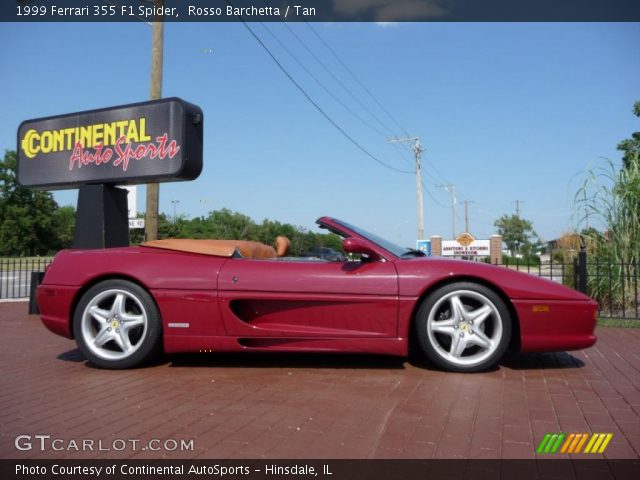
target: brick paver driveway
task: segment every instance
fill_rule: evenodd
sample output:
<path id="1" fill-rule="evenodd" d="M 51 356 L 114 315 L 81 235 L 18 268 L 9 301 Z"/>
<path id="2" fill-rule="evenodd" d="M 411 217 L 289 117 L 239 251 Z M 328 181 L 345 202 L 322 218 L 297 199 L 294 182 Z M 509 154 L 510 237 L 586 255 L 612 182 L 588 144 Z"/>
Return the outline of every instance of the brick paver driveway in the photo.
<path id="1" fill-rule="evenodd" d="M 372 356 L 279 356 L 206 354 L 173 356 L 152 367 L 125 371 L 98 370 L 87 364 L 72 341 L 48 333 L 36 316 L 28 316 L 26 303 L 1 303 L 0 314 L 0 458 L 194 458 L 533 458 L 536 446 L 547 432 L 611 432 L 614 436 L 604 455 L 610 458 L 638 458 L 640 451 L 640 329 L 599 328 L 599 341 L 594 348 L 578 352 L 513 356 L 495 371 L 470 375 L 446 373 L 401 359 Z M 145 446 L 150 439 L 168 440 L 193 439 L 194 451 L 155 451 L 127 448 L 121 451 L 76 451 L 68 441 L 103 441 L 101 449 L 116 445 L 113 440 L 135 439 Z M 33 436 L 42 434 L 58 440 L 59 452 L 46 447 L 42 452 Z M 19 451 L 13 446 L 17 435 L 32 435 L 33 450 Z M 573 457 L 591 458 L 595 456 L 582 454 Z"/>

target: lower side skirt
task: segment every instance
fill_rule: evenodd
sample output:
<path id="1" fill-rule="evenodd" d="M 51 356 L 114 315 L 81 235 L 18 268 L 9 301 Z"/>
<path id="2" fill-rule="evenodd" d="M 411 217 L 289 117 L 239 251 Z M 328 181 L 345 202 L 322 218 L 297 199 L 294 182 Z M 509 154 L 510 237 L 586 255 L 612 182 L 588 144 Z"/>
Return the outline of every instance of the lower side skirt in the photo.
<path id="1" fill-rule="evenodd" d="M 296 352 L 359 353 L 378 354 L 398 356 L 408 356 L 408 342 L 406 338 L 351 338 L 347 339 L 333 338 L 268 338 L 215 336 L 177 336 L 165 335 L 164 340 L 164 349 L 166 353 L 189 352 L 246 352 L 250 351 L 261 352 Z"/>

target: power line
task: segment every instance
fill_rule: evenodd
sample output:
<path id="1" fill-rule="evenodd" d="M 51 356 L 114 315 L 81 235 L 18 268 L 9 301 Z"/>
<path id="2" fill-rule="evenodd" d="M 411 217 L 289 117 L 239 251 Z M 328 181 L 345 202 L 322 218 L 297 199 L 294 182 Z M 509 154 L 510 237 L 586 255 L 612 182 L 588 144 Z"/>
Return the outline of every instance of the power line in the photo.
<path id="1" fill-rule="evenodd" d="M 297 40 L 303 47 L 322 67 L 334 80 L 337 83 L 344 89 L 351 98 L 355 101 L 374 119 L 393 136 L 395 133 L 383 122 L 358 98 L 353 93 L 326 65 L 306 44 L 286 23 L 283 23 L 285 27 Z"/>
<path id="2" fill-rule="evenodd" d="M 274 32 L 261 22 L 262 26 L 270 35 L 294 60 L 324 91 L 352 115 L 365 125 L 377 133 L 386 138 L 385 133 L 367 121 L 347 105 L 325 85 L 322 81 L 317 78 L 291 50 L 276 36 Z M 411 162 L 406 157 L 402 155 L 402 151 L 396 144 L 392 144 L 396 153 L 408 166 L 412 167 Z"/>
<path id="3" fill-rule="evenodd" d="M 402 127 L 402 126 L 377 99 L 363 83 L 359 79 L 355 74 L 337 54 L 331 47 L 317 32 L 307 21 L 306 24 L 311 30 L 315 35 L 324 45 L 345 69 L 352 77 L 361 87 L 373 100 L 390 119 L 403 131 L 405 135 L 410 136 L 406 129 Z"/>
<path id="4" fill-rule="evenodd" d="M 412 148 L 415 155 L 415 171 L 416 175 L 417 197 L 418 239 L 424 239 L 424 222 L 423 201 L 423 197 L 422 193 L 423 189 L 423 181 L 421 171 L 421 158 L 423 150 L 418 137 L 411 137 L 399 138 L 395 137 L 388 140 L 388 142 L 393 144 L 398 143 L 404 143 L 409 142 L 413 143 Z"/>
<path id="5" fill-rule="evenodd" d="M 265 24 L 261 22 L 262 26 L 271 36 L 295 61 L 325 92 L 350 113 L 364 124 L 379 134 L 384 136 L 385 134 L 376 127 L 372 125 L 355 112 L 340 99 L 305 66 L 302 62 Z"/>
<path id="6" fill-rule="evenodd" d="M 447 184 L 452 183 L 435 167 L 434 162 L 427 160 L 429 163 L 428 167 L 431 171 L 435 172 L 436 175 L 442 183 Z"/>
<path id="7" fill-rule="evenodd" d="M 382 161 L 372 154 L 353 138 L 339 125 L 318 105 L 297 81 L 291 75 L 278 60 L 266 45 L 244 20 L 241 16 L 240 20 L 245 27 L 253 37 L 262 47 L 276 64 L 279 68 L 312 105 L 344 136 L 354 145 L 370 158 L 381 165 L 391 170 L 401 173 L 413 174 L 413 172 L 398 169 Z"/>
<path id="8" fill-rule="evenodd" d="M 441 207 L 441 208 L 448 209 L 449 207 L 443 204 L 434 197 L 425 184 L 424 181 L 420 180 L 422 181 L 422 185 L 425 191 L 429 197 L 433 200 L 435 204 Z"/>
<path id="9" fill-rule="evenodd" d="M 456 197 L 456 191 L 455 184 L 449 184 L 447 185 L 440 185 L 440 187 L 446 189 L 451 195 L 451 205 L 452 213 L 451 217 L 452 225 L 452 238 L 456 238 L 455 227 L 455 219 L 456 217 L 455 206 L 457 202 Z"/>

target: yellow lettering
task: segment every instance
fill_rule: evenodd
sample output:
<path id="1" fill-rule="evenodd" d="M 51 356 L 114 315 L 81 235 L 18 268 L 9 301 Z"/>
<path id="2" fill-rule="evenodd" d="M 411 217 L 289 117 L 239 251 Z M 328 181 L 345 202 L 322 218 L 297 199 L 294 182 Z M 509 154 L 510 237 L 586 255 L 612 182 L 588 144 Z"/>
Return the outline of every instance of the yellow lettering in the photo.
<path id="1" fill-rule="evenodd" d="M 31 129 L 27 131 L 21 141 L 21 147 L 28 158 L 33 158 L 40 152 L 45 153 L 71 151 L 78 142 L 85 148 L 93 148 L 99 144 L 106 146 L 113 146 L 120 137 L 125 137 L 126 143 L 139 143 L 148 142 L 153 140 L 147 131 L 146 117 L 140 117 L 139 119 L 121 120 L 108 123 L 99 123 L 75 127 L 71 127 L 54 130 L 48 130 L 41 132 Z"/>
<path id="2" fill-rule="evenodd" d="M 53 145 L 52 147 L 54 152 L 61 151 L 65 150 L 64 149 L 64 131 L 62 130 L 57 130 L 52 132 L 53 134 Z"/>
<path id="3" fill-rule="evenodd" d="M 34 158 L 39 151 L 39 147 L 36 142 L 40 137 L 38 133 L 34 130 L 30 128 L 25 134 L 21 142 L 21 147 L 25 154 L 29 158 Z"/>
<path id="4" fill-rule="evenodd" d="M 40 149 L 39 145 L 36 145 L 35 142 L 40 140 L 40 135 L 36 132 L 34 131 L 33 135 L 31 137 L 30 151 L 33 152 L 32 157 L 36 155 L 40 150 Z"/>
<path id="5" fill-rule="evenodd" d="M 115 122 L 113 122 L 108 124 L 104 124 L 104 144 L 108 146 L 115 144 L 116 140 L 116 126 Z"/>
<path id="6" fill-rule="evenodd" d="M 104 124 L 96 124 L 94 125 L 93 126 L 93 145 L 98 145 L 96 144 L 102 143 L 103 137 L 103 128 Z"/>
<path id="7" fill-rule="evenodd" d="M 140 121 L 140 137 L 139 141 L 142 142 L 146 142 L 151 141 L 151 137 L 146 133 L 146 119 L 145 117 L 141 117 L 139 121 Z"/>
<path id="8" fill-rule="evenodd" d="M 74 146 L 73 139 L 73 135 L 74 129 L 75 128 L 72 127 L 64 129 L 64 133 L 66 137 L 66 150 L 71 150 Z"/>
<path id="9" fill-rule="evenodd" d="M 92 130 L 90 126 L 82 126 L 84 127 L 80 127 L 80 139 L 79 139 L 82 144 L 84 148 L 91 148 L 93 147 L 92 136 Z"/>
<path id="10" fill-rule="evenodd" d="M 42 153 L 47 153 L 51 152 L 52 146 L 52 132 L 50 131 L 46 131 L 42 133 L 41 138 L 41 145 L 40 145 Z"/>
<path id="11" fill-rule="evenodd" d="M 134 120 L 130 120 L 129 122 L 126 139 L 127 142 L 133 142 L 137 143 L 138 141 L 138 132 L 136 123 Z"/>
<path id="12" fill-rule="evenodd" d="M 118 138 L 124 135 L 125 135 L 125 128 L 128 124 L 129 122 L 126 120 L 122 120 L 124 121 L 120 121 L 116 122 L 116 123 L 118 130 Z"/>

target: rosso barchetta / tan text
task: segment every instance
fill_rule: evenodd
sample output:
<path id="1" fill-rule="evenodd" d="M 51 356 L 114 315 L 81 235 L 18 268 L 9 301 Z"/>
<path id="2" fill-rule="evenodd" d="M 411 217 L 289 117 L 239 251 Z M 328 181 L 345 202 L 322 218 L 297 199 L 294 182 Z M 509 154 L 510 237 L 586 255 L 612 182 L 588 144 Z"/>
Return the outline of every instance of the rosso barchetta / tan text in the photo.
<path id="1" fill-rule="evenodd" d="M 235 7 L 227 4 L 226 8 L 220 7 L 199 7 L 188 5 L 187 15 L 192 16 L 200 16 L 207 17 L 224 16 L 247 17 L 287 17 L 291 14 L 297 16 L 316 16 L 316 9 L 313 7 L 306 7 L 298 5 L 290 5 L 285 8 L 275 7 L 257 7 L 253 6 L 241 7 Z"/>

